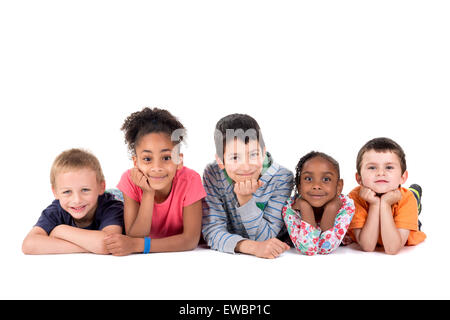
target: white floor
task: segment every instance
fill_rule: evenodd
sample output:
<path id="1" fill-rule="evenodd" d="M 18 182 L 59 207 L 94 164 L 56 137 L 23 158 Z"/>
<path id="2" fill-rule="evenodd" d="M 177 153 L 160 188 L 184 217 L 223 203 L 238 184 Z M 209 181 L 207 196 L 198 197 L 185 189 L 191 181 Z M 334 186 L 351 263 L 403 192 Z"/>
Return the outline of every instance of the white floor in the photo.
<path id="1" fill-rule="evenodd" d="M 395 256 L 389 256 L 380 252 L 366 253 L 359 251 L 357 246 L 341 247 L 331 255 L 310 257 L 299 255 L 292 249 L 275 260 L 267 260 L 239 254 L 233 255 L 216 252 L 205 248 L 199 248 L 190 252 L 135 255 L 124 257 L 102 256 L 86 254 L 27 256 L 18 251 L 10 255 L 2 262 L 0 278 L 0 299 L 223 299 L 435 299 L 450 298 L 447 288 L 450 284 L 447 265 L 443 256 L 432 250 L 432 240 L 428 240 L 417 247 L 408 247 Z"/>

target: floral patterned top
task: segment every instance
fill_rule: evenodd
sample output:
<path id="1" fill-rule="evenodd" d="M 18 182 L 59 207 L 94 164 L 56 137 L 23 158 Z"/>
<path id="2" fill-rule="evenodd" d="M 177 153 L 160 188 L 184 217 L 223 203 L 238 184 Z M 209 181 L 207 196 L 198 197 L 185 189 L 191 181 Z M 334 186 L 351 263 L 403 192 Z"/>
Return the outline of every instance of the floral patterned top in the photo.
<path id="1" fill-rule="evenodd" d="M 319 226 L 315 227 L 306 222 L 301 219 L 301 213 L 291 208 L 297 198 L 292 197 L 282 209 L 282 215 L 291 239 L 294 245 L 299 252 L 306 255 L 324 254 L 328 254 L 335 250 L 342 242 L 355 212 L 355 208 L 353 200 L 347 196 L 341 194 L 339 197 L 342 202 L 342 206 L 336 216 L 334 226 L 326 231 L 322 231 Z"/>

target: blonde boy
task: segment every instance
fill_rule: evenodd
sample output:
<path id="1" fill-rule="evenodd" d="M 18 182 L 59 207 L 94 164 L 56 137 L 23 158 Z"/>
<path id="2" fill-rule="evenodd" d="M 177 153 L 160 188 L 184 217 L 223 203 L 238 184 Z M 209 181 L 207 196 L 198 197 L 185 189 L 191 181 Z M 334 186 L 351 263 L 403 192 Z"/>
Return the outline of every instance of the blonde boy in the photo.
<path id="1" fill-rule="evenodd" d="M 418 206 L 420 202 L 420 197 L 417 202 L 414 193 L 400 186 L 406 182 L 408 176 L 404 151 L 396 142 L 387 138 L 375 138 L 364 145 L 359 152 L 357 158 L 357 168 L 356 179 L 360 186 L 354 189 L 349 195 L 354 201 L 356 211 L 349 228 L 352 232 L 355 239 L 364 251 L 374 251 L 377 244 L 383 246 L 386 254 L 395 254 L 406 245 L 415 245 L 423 241 L 427 237 L 424 233 L 418 230 Z"/>
<path id="2" fill-rule="evenodd" d="M 89 252 L 100 254 L 109 254 L 103 240 L 108 234 L 117 233 L 122 233 L 123 223 L 123 203 L 115 199 L 113 195 L 105 193 L 105 181 L 100 164 L 96 157 L 87 151 L 76 149 L 70 149 L 60 154 L 55 160 L 51 169 L 50 179 L 53 193 L 56 199 L 42 213 L 38 221 L 23 241 L 22 250 L 25 254 L 47 254 Z"/>

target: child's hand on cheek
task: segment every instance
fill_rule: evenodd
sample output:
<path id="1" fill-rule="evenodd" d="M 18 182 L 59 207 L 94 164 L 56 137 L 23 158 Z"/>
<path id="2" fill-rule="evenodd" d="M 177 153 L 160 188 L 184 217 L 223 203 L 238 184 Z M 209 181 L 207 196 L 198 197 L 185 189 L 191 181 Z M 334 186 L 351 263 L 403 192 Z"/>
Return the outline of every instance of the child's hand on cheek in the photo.
<path id="1" fill-rule="evenodd" d="M 293 207 L 293 209 L 299 210 L 301 215 L 301 219 L 311 225 L 315 227 L 317 226 L 315 218 L 314 211 L 311 205 L 305 200 L 301 198 L 298 198 L 295 203 Z"/>
<path id="2" fill-rule="evenodd" d="M 372 190 L 366 187 L 362 186 L 361 187 L 360 192 L 359 194 L 362 199 L 366 201 L 370 204 L 379 204 L 380 200 L 380 198 L 376 196 L 376 193 Z"/>
<path id="3" fill-rule="evenodd" d="M 258 180 L 245 180 L 247 181 L 240 182 L 236 182 L 234 187 L 234 191 L 236 194 L 243 195 L 250 195 L 252 194 L 264 184 L 262 181 Z"/>
<path id="4" fill-rule="evenodd" d="M 235 182 L 234 191 L 238 199 L 240 205 L 242 206 L 248 202 L 252 197 L 254 192 L 264 185 L 263 181 L 257 180 L 247 180 L 245 181 L 239 182 Z"/>
<path id="5" fill-rule="evenodd" d="M 328 230 L 334 226 L 335 220 L 338 213 L 343 204 L 339 196 L 337 196 L 331 200 L 327 203 L 325 204 L 323 214 L 320 222 L 320 226 L 323 231 Z"/>
<path id="6" fill-rule="evenodd" d="M 330 201 L 325 205 L 324 212 L 327 211 L 334 212 L 337 214 L 338 210 L 339 211 L 343 204 L 339 196 L 336 196 L 335 198 Z"/>
<path id="7" fill-rule="evenodd" d="M 144 175 L 142 171 L 137 168 L 132 168 L 130 173 L 132 182 L 143 190 L 143 192 L 154 192 L 154 191 L 151 187 L 147 177 Z"/>
<path id="8" fill-rule="evenodd" d="M 401 192 L 397 189 L 386 193 L 381 197 L 381 201 L 391 206 L 401 200 Z"/>
<path id="9" fill-rule="evenodd" d="M 292 207 L 294 209 L 300 211 L 302 215 L 308 212 L 311 212 L 313 215 L 313 210 L 311 205 L 305 200 L 299 196 Z"/>

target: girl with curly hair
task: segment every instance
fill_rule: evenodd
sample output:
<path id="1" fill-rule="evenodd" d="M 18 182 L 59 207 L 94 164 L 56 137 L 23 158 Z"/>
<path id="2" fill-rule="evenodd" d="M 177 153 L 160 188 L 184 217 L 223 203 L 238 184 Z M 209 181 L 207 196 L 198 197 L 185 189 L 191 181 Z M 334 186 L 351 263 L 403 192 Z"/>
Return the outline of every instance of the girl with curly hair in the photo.
<path id="1" fill-rule="evenodd" d="M 310 152 L 301 158 L 297 165 L 295 178 L 296 190 L 295 194 L 282 209 L 282 214 L 291 239 L 298 252 L 307 255 L 328 254 L 335 250 L 343 241 L 355 211 L 353 200 L 342 194 L 343 181 L 340 177 L 339 163 L 325 153 L 317 152 Z"/>
<path id="2" fill-rule="evenodd" d="M 109 251 L 115 255 L 126 255 L 132 253 L 166 252 L 191 250 L 197 247 L 201 234 L 202 204 L 201 200 L 206 196 L 199 174 L 183 165 L 183 155 L 180 151 L 180 147 L 185 137 L 185 128 L 169 111 L 156 108 L 145 108 L 140 111 L 132 113 L 125 121 L 122 127 L 133 161 L 133 167 L 123 174 L 117 187 L 123 193 L 124 207 L 124 219 L 126 235 L 113 235 L 106 238 L 105 242 Z"/>

